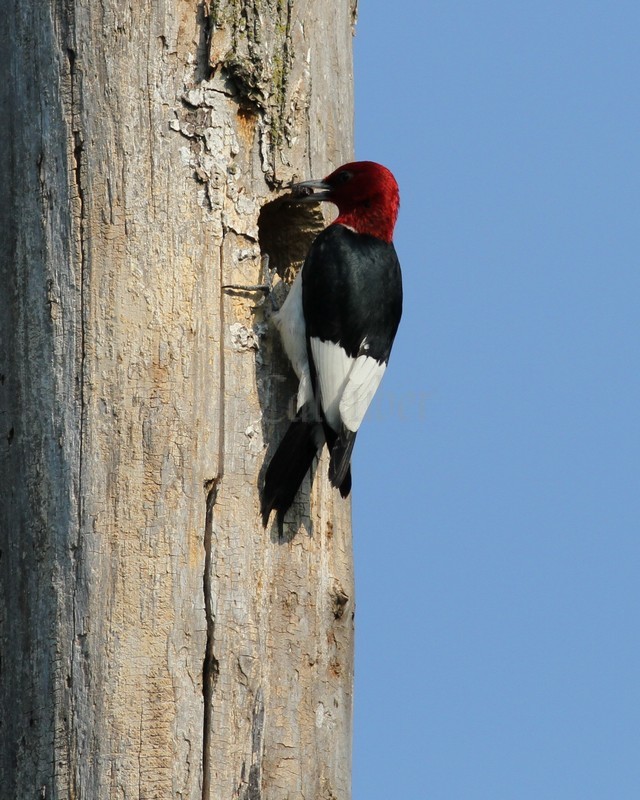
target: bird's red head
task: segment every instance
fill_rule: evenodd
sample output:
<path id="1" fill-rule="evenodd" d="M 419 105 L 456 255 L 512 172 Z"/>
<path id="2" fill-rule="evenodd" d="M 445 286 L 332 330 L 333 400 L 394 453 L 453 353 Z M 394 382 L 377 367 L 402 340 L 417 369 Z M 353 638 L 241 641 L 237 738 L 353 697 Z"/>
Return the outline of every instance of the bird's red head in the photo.
<path id="1" fill-rule="evenodd" d="M 319 189 L 316 193 L 306 196 L 304 200 L 328 200 L 338 207 L 339 214 L 333 224 L 342 224 L 360 233 L 372 235 L 389 242 L 391 242 L 399 208 L 399 192 L 397 183 L 393 175 L 386 167 L 372 161 L 362 161 L 345 164 L 320 181 L 307 181 L 292 187 L 297 192 Z"/>

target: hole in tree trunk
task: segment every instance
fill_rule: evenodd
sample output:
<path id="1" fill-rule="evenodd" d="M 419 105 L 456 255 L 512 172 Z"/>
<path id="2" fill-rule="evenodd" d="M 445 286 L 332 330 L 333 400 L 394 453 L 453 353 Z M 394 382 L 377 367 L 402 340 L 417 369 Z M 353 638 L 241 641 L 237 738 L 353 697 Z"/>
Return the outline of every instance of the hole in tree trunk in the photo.
<path id="1" fill-rule="evenodd" d="M 258 221 L 260 249 L 262 253 L 268 255 L 270 268 L 275 269 L 280 277 L 287 282 L 291 282 L 306 256 L 312 242 L 317 235 L 326 225 L 319 204 L 306 204 L 294 201 L 287 197 L 283 197 L 268 203 L 262 207 Z"/>

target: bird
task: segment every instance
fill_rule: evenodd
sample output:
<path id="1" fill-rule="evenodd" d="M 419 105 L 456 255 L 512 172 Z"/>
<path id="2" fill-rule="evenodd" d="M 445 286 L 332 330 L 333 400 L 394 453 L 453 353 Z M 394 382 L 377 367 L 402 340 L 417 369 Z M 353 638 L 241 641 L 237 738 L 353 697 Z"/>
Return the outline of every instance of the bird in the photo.
<path id="1" fill-rule="evenodd" d="M 286 354 L 299 381 L 295 416 L 266 468 L 261 497 L 261 516 L 266 529 L 272 511 L 276 511 L 279 528 L 314 460 L 326 442 L 330 454 L 329 481 L 346 498 L 351 490 L 351 457 L 358 430 L 383 377 L 402 314 L 402 273 L 392 238 L 399 210 L 399 186 L 390 170 L 374 161 L 355 161 L 339 167 L 322 180 L 308 180 L 291 186 L 292 196 L 302 202 L 329 202 L 337 206 L 338 216 L 313 241 L 304 262 L 274 320 Z"/>

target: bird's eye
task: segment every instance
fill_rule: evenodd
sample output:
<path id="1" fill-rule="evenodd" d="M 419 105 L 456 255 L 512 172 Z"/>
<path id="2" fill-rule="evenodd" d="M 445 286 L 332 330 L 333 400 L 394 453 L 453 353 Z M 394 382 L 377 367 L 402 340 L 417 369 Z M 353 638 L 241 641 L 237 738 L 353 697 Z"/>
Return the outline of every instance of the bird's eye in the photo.
<path id="1" fill-rule="evenodd" d="M 343 184 L 351 179 L 352 175 L 349 171 L 343 170 L 337 174 L 335 180 L 337 184 Z"/>

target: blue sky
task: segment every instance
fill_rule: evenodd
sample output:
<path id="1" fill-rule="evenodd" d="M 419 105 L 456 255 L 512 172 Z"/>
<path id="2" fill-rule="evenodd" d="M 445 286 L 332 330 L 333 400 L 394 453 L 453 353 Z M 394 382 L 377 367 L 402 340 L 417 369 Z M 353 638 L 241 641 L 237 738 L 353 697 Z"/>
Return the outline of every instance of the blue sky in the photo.
<path id="1" fill-rule="evenodd" d="M 405 312 L 389 369 L 355 447 L 353 495 L 357 593 L 354 800 L 609 800 L 637 800 L 640 795 L 640 338 L 640 6 L 635 2 L 440 2 L 361 0 L 355 45 L 356 157 L 386 163 L 398 178 L 403 202 L 395 239 L 405 276 Z"/>

